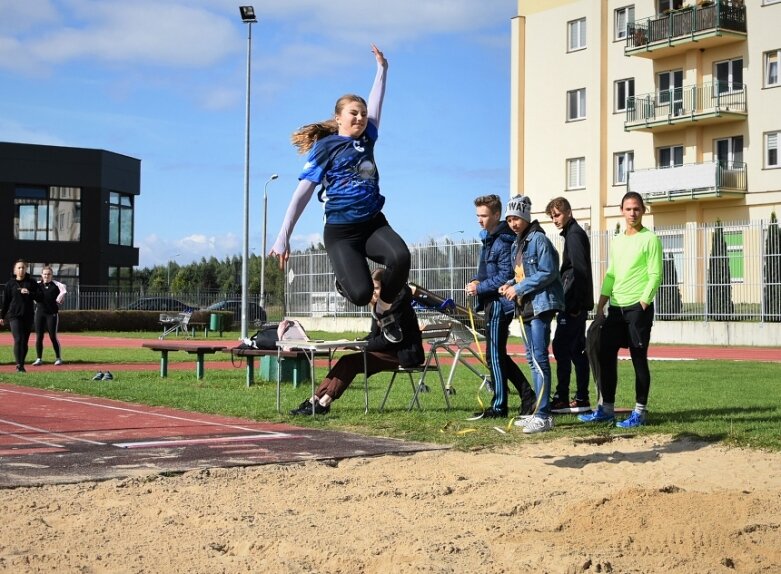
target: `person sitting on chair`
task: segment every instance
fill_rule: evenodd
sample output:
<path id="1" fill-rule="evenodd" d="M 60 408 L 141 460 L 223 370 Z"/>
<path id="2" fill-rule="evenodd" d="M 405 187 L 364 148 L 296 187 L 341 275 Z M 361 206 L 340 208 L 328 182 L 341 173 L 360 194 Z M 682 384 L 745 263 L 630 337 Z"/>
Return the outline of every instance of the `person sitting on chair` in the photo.
<path id="1" fill-rule="evenodd" d="M 423 364 L 425 357 L 418 320 L 412 305 L 412 294 L 409 286 L 404 285 L 402 299 L 399 309 L 399 324 L 404 336 L 400 342 L 391 343 L 384 337 L 378 320 L 373 320 L 370 334 L 365 338 L 368 342 L 366 349 L 366 375 L 370 376 L 379 372 L 395 370 L 399 367 L 411 367 Z M 331 403 L 340 397 L 357 375 L 363 371 L 363 352 L 344 354 L 330 370 L 311 398 L 304 401 L 297 408 L 290 411 L 291 415 L 312 415 L 314 402 L 314 414 L 325 414 L 329 412 Z M 372 306 L 379 296 L 384 269 L 377 269 L 372 274 L 374 288 Z"/>

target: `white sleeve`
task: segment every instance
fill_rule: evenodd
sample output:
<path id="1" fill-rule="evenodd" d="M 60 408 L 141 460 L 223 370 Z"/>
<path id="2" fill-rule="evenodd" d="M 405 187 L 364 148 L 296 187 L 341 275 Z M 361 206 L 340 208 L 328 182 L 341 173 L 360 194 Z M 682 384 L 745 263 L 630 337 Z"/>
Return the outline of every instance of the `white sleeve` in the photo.
<path id="1" fill-rule="evenodd" d="M 376 75 L 367 103 L 367 108 L 369 120 L 373 122 L 375 126 L 379 129 L 381 113 L 385 90 L 385 82 L 387 74 L 387 67 L 384 67 L 378 63 Z"/>
<path id="2" fill-rule="evenodd" d="M 280 230 L 271 251 L 281 255 L 289 251 L 289 240 L 294 228 L 304 209 L 309 202 L 317 186 L 314 182 L 302 178 L 293 193 Z"/>

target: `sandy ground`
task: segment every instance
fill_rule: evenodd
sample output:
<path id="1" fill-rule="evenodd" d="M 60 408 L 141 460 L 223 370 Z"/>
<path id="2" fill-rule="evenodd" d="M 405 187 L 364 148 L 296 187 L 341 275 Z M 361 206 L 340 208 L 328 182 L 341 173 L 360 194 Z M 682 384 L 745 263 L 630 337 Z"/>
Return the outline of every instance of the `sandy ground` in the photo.
<path id="1" fill-rule="evenodd" d="M 781 572 L 781 455 L 659 438 L 620 438 L 604 444 L 573 443 L 572 439 L 525 443 L 508 449 L 476 452 L 436 451 L 412 455 L 202 471 L 167 477 L 155 476 L 94 483 L 0 491 L 0 572 L 81 572 L 177 573 L 264 572 L 375 573 L 414 572 L 445 573 L 543 572 L 690 573 Z"/>

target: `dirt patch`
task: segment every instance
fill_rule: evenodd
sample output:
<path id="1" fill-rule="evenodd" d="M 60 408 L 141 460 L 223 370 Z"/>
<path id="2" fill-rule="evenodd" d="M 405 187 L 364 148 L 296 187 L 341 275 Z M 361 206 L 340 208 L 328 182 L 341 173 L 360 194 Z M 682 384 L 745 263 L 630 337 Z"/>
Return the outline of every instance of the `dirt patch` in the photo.
<path id="1" fill-rule="evenodd" d="M 772 572 L 781 570 L 781 455 L 661 438 L 625 438 L 599 444 L 562 439 L 548 443 L 527 443 L 508 449 L 470 453 L 438 451 L 410 455 L 197 471 L 178 476 L 160 476 L 0 491 L 0 572 L 367 572 L 548 572 L 553 573 L 606 572 L 669 573 Z"/>

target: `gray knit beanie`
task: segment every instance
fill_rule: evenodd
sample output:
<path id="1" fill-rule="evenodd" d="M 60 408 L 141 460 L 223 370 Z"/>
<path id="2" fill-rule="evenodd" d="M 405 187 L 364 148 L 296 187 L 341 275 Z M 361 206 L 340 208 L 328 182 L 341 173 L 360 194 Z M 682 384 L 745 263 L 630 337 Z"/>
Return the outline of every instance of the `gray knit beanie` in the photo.
<path id="1" fill-rule="evenodd" d="M 519 217 L 527 222 L 531 222 L 531 200 L 527 197 L 529 196 L 517 195 L 510 199 L 506 207 L 504 217 L 513 216 Z"/>

